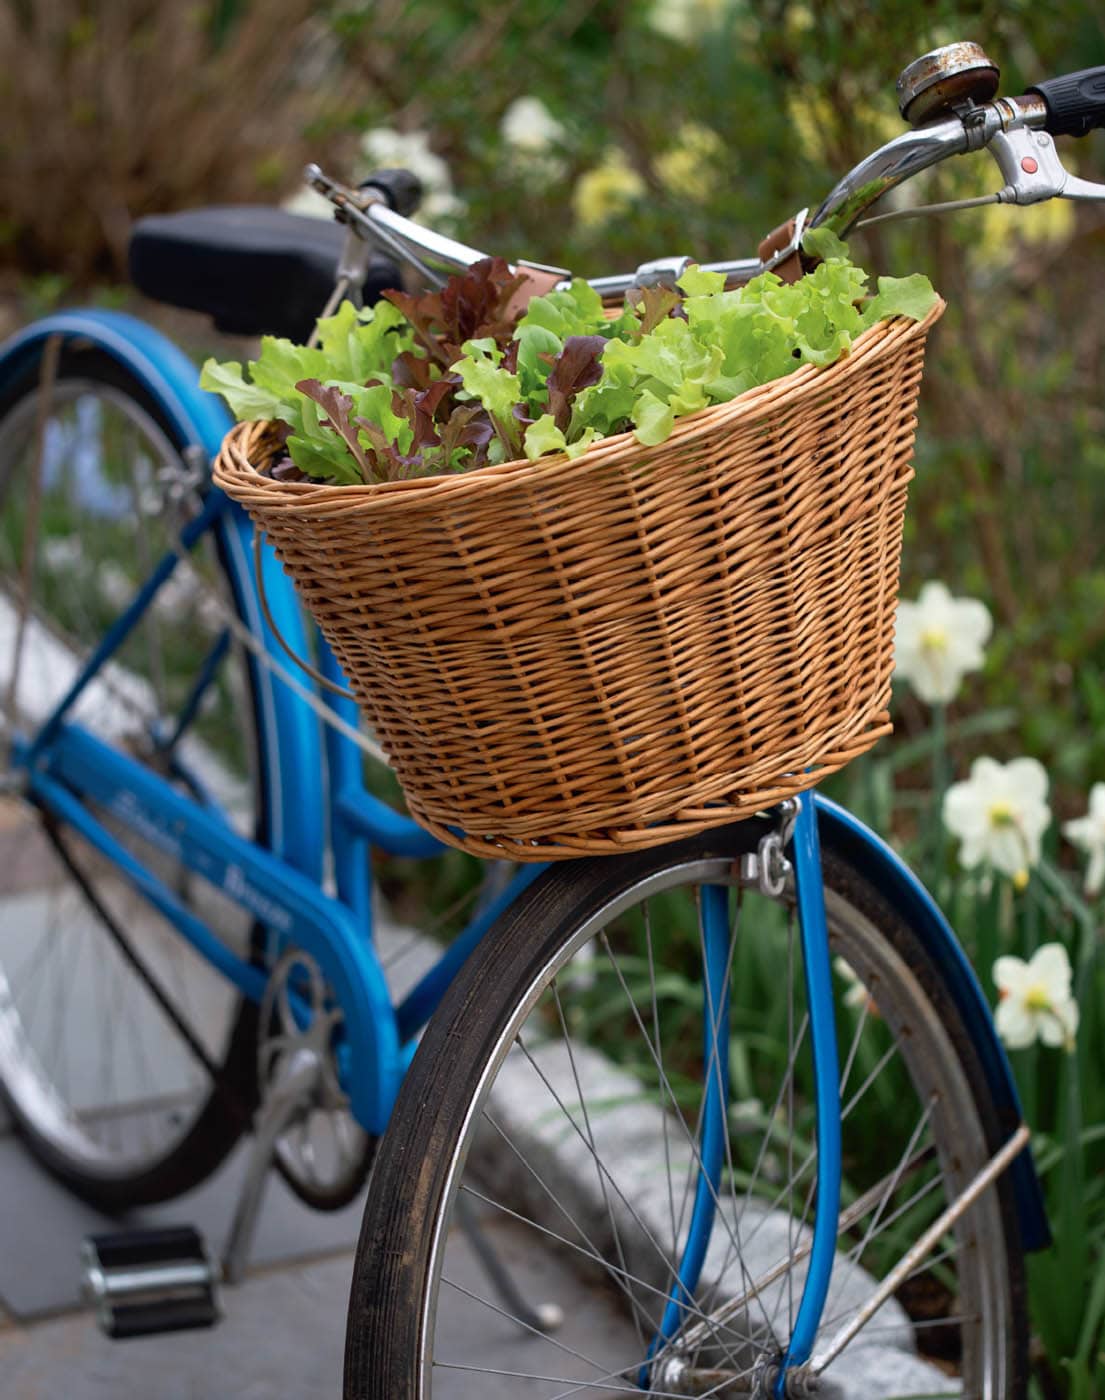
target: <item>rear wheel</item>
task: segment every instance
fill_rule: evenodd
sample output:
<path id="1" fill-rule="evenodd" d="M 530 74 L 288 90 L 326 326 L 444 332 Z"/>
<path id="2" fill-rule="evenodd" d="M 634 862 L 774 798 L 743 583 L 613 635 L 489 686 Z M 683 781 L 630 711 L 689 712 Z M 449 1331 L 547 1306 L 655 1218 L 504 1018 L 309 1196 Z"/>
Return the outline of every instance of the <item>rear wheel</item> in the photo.
<path id="1" fill-rule="evenodd" d="M 357 1255 L 347 1333 L 346 1394 L 359 1400 L 625 1394 L 769 1395 L 793 1326 L 808 1265 L 818 1171 L 808 1020 L 792 892 L 773 900 L 739 886 L 740 856 L 754 848 L 765 827 L 747 822 L 658 851 L 556 868 L 531 887 L 473 955 L 432 1021 L 407 1078 L 378 1156 Z M 880 1282 L 1003 1141 L 971 1043 L 920 940 L 849 865 L 827 852 L 825 874 L 837 1004 L 844 1144 L 841 1232 L 815 1358 L 875 1295 Z M 950 1394 L 996 1400 L 1023 1395 L 1025 1323 L 1020 1247 L 1007 1184 L 1001 1179 L 959 1220 L 825 1369 L 823 1394 L 860 1397 Z M 727 1108 L 714 1222 L 700 1273 L 670 1321 L 706 1156 L 703 1108 L 710 1061 L 724 1066 Z M 534 1302 L 554 1302 L 567 1321 L 554 1331 L 538 1315 L 521 1321 L 473 1254 L 464 1217 L 475 1215 Z M 727 1046 L 712 1034 L 703 987 L 706 905 L 725 933 Z"/>
<path id="2" fill-rule="evenodd" d="M 0 1083 L 13 1116 L 39 1158 L 79 1194 L 109 1209 L 169 1198 L 204 1180 L 220 1163 L 248 1124 L 256 1093 L 257 1014 L 78 832 L 11 795 L 0 800 Z M 125 368 L 103 352 L 66 348 L 62 354 L 40 428 L 39 363 L 0 397 L 0 674 L 7 736 L 34 734 L 149 572 L 171 550 L 179 524 L 168 495 L 168 474 L 178 475 L 185 444 L 151 395 Z M 216 532 L 210 530 L 170 577 L 116 656 L 80 696 L 72 720 L 152 769 L 252 838 L 265 838 L 264 793 L 255 690 L 248 661 L 227 632 L 218 600 L 234 606 L 234 587 Z M 124 822 L 99 807 L 95 813 L 138 860 L 156 872 L 188 907 L 243 957 L 259 957 L 253 919 Z"/>

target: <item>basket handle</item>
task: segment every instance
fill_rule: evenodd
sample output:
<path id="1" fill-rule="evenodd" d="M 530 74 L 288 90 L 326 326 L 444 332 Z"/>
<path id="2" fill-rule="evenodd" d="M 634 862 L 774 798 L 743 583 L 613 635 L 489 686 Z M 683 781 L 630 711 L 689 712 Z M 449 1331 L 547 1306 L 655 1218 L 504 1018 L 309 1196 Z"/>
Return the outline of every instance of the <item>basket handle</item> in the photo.
<path id="1" fill-rule="evenodd" d="M 324 675 L 312 665 L 298 656 L 283 637 L 272 615 L 268 604 L 263 577 L 262 544 L 262 531 L 260 527 L 255 526 L 253 540 L 253 551 L 258 595 L 264 619 L 276 640 L 289 658 L 304 672 L 325 689 L 343 698 L 355 701 L 357 697 L 353 692 L 337 685 Z"/>

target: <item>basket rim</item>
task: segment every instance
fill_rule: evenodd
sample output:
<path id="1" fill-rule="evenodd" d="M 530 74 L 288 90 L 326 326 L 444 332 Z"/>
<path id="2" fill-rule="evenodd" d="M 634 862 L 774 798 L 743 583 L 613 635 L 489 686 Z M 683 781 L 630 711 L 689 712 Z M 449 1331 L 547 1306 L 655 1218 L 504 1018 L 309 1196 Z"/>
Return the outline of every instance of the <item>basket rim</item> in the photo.
<path id="1" fill-rule="evenodd" d="M 249 458 L 273 431 L 271 421 L 241 421 L 229 429 L 214 465 L 215 482 L 235 496 L 303 514 L 362 513 L 385 507 L 413 494 L 425 504 L 470 492 L 515 488 L 520 483 L 539 483 L 547 476 L 583 473 L 602 465 L 664 453 L 726 426 L 742 425 L 792 404 L 814 385 L 831 386 L 836 380 L 849 378 L 864 364 L 892 352 L 903 342 L 926 335 L 947 307 L 940 296 L 922 321 L 898 315 L 869 326 L 833 364 L 821 368 L 808 363 L 789 375 L 749 389 L 724 404 L 712 405 L 676 420 L 669 438 L 652 448 L 639 443 L 631 431 L 604 437 L 573 459 L 562 453 L 544 455 L 534 461 L 523 458 L 452 474 L 438 474 L 394 482 L 333 484 L 316 481 L 278 481 L 261 473 Z"/>

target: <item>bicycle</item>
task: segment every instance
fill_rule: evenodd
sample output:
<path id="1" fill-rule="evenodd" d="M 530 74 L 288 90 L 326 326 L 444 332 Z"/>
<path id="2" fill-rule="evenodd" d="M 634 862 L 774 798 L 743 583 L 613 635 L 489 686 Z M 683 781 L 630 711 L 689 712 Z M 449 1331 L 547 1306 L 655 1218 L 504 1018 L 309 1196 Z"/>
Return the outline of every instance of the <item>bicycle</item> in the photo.
<path id="1" fill-rule="evenodd" d="M 295 654 L 312 647 L 289 582 L 269 552 L 255 573 L 248 520 L 204 479 L 229 422 L 181 353 L 146 327 L 112 312 L 48 316 L 0 349 L 0 500 L 4 500 L 5 616 L 15 659 L 8 688 L 8 792 L 24 803 L 22 864 L 7 860 L 6 898 L 40 921 L 44 880 L 66 878 L 94 956 L 45 933 L 28 953 L 0 934 L 0 1085 L 29 1146 L 72 1189 L 110 1208 L 169 1198 L 204 1179 L 252 1122 L 257 1140 L 250 1189 L 233 1231 L 230 1273 L 238 1273 L 268 1155 L 303 1198 L 322 1209 L 349 1201 L 373 1169 L 350 1299 L 345 1391 L 352 1396 L 620 1393 L 793 1396 L 815 1393 L 1021 1395 L 1027 1383 L 1023 1251 L 1044 1247 L 1048 1232 L 1013 1079 L 973 972 L 933 900 L 887 845 L 825 797 L 808 793 L 750 821 L 630 855 L 523 868 L 490 894 L 455 942 L 396 1006 L 374 947 L 369 848 L 429 859 L 441 844 L 365 790 L 354 705 L 293 675 L 260 601 Z M 913 63 L 898 85 L 911 130 L 868 157 L 760 258 L 715 265 L 735 282 L 799 257 L 805 226 L 844 232 L 885 192 L 951 155 L 989 148 L 1003 172 L 1007 202 L 1105 195 L 1062 170 L 1050 134 L 1081 134 L 1105 121 L 1104 69 L 1052 80 L 1020 98 L 996 98 L 997 69 L 975 46 L 955 45 Z M 355 295 L 370 277 L 372 245 L 402 257 L 433 281 L 484 256 L 408 221 L 409 182 L 386 172 L 359 194 L 313 173 L 347 222 L 337 289 Z M 511 1252 L 548 1245 L 550 1304 L 521 1301 L 508 1276 Z M 670 259 L 594 284 L 606 294 L 677 276 L 685 260 Z M 872 1140 L 882 1104 L 907 1098 L 917 1107 L 901 1140 Z M 241 330 L 262 330 L 259 290 L 220 289 Z M 755 1026 L 769 1002 L 785 1008 L 789 1044 L 764 1043 Z M 608 1335 L 596 1355 L 571 1340 L 583 1310 L 598 1314 Z M 95 1048 L 67 1059 L 59 1033 L 76 1025 L 75 994 Z M 298 288 L 310 286 L 321 233 L 298 243 Z M 320 678 L 341 686 L 335 658 L 316 640 Z M 196 257 L 226 257 L 208 236 L 191 244 Z M 166 224 L 147 247 L 174 257 Z M 142 1002 L 124 1014 L 121 986 Z"/>

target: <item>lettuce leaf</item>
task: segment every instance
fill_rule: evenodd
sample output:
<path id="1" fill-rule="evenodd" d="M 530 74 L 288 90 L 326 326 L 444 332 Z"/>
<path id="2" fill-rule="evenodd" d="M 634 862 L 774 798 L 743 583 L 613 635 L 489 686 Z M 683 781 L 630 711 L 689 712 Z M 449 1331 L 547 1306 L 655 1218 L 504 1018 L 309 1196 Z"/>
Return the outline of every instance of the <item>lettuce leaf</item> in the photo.
<path id="1" fill-rule="evenodd" d="M 200 378 L 201 388 L 221 395 L 238 421 L 259 420 L 286 420 L 295 411 L 271 390 L 245 380 L 242 366 L 237 363 L 220 363 L 209 357 L 202 367 Z"/>
<path id="2" fill-rule="evenodd" d="M 452 277 L 440 291 L 426 293 L 417 297 L 394 289 L 382 294 L 410 325 L 422 349 L 443 368 L 457 360 L 466 341 L 487 336 L 502 346 L 509 342 L 517 319 L 514 313 L 516 301 L 524 292 L 529 279 L 512 271 L 503 258 L 488 258 L 476 263 L 462 276 Z"/>
<path id="3" fill-rule="evenodd" d="M 608 344 L 601 336 L 570 336 L 565 340 L 562 350 L 551 362 L 546 383 L 549 408 L 558 427 L 564 431 L 569 425 L 573 400 L 580 391 L 598 383 L 603 373 L 601 357 Z"/>
<path id="4" fill-rule="evenodd" d="M 223 395 L 238 418 L 274 419 L 287 425 L 291 461 L 306 474 L 340 482 L 396 480 L 419 474 L 459 470 L 525 455 L 533 461 L 549 452 L 577 456 L 605 435 L 631 430 L 648 446 L 666 441 L 677 419 L 789 374 L 802 365 L 827 366 L 846 353 L 857 335 L 881 319 L 899 315 L 922 319 L 938 300 L 926 277 L 880 278 L 876 295 L 869 296 L 866 274 L 849 261 L 847 246 L 826 229 L 808 232 L 802 246 L 820 265 L 793 284 L 767 271 L 740 288 L 726 289 L 722 276 L 690 265 L 677 286 L 637 289 L 616 317 L 608 315 L 597 292 L 584 281 L 527 300 L 526 281 L 500 259 L 487 259 L 436 292 L 416 298 L 396 291 L 374 309 L 360 311 L 347 302 L 320 324 L 317 348 L 267 336 L 249 369 L 210 360 L 203 367 L 202 387 Z"/>
<path id="5" fill-rule="evenodd" d="M 562 342 L 571 336 L 598 334 L 604 331 L 607 324 L 600 295 L 585 280 L 575 278 L 568 288 L 557 290 L 532 299 L 518 324 L 515 339 L 528 327 L 537 325 L 552 333 Z"/>
<path id="6" fill-rule="evenodd" d="M 501 367 L 502 352 L 492 339 L 468 340 L 464 345 L 465 356 L 450 367 L 450 372 L 459 375 L 466 393 L 480 402 L 488 414 L 496 434 L 505 450 L 517 456 L 522 446 L 520 427 L 513 413 L 521 398 L 521 381 L 519 375 Z"/>
<path id="7" fill-rule="evenodd" d="M 597 429 L 589 428 L 576 440 L 569 442 L 562 431 L 557 427 L 551 414 L 544 414 L 527 428 L 525 436 L 525 455 L 531 462 L 548 453 L 563 453 L 570 459 L 576 458 L 603 436 Z"/>
<path id="8" fill-rule="evenodd" d="M 364 383 L 370 377 L 389 378 L 393 360 L 414 345 L 413 328 L 399 309 L 384 300 L 372 308 L 357 310 L 346 300 L 334 315 L 318 322 L 319 342 L 318 352 L 327 366 L 323 373 L 330 378 Z"/>
<path id="9" fill-rule="evenodd" d="M 686 297 L 691 297 L 718 294 L 724 290 L 726 280 L 724 274 L 703 269 L 698 264 L 692 264 L 677 281 L 677 285 L 683 292 Z"/>
<path id="10" fill-rule="evenodd" d="M 849 247 L 828 227 L 822 226 L 804 231 L 801 242 L 802 250 L 811 257 L 824 261 L 835 260 L 850 261 Z"/>
<path id="11" fill-rule="evenodd" d="M 652 332 L 634 344 L 614 340 L 608 345 L 603 357 L 604 375 L 611 383 L 633 391 L 633 403 L 630 412 L 639 440 L 650 445 L 663 441 L 670 432 L 675 417 L 696 411 L 710 403 L 709 385 L 721 374 L 723 355 L 722 347 L 697 339 L 690 321 L 669 317 L 661 321 Z"/>
<path id="12" fill-rule="evenodd" d="M 922 274 L 914 274 L 904 278 L 878 277 L 877 294 L 866 306 L 863 313 L 863 323 L 865 327 L 894 316 L 902 316 L 917 320 L 924 320 L 939 299 L 928 278 Z"/>

